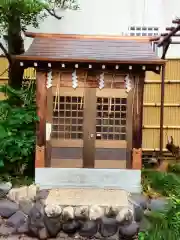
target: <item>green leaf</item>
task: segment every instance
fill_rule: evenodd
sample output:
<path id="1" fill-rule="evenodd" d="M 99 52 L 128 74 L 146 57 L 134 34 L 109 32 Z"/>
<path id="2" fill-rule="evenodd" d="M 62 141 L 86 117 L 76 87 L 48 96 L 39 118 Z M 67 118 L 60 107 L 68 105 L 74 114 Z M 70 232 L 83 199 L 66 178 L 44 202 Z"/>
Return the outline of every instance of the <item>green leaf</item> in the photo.
<path id="1" fill-rule="evenodd" d="M 4 167 L 4 163 L 3 160 L 0 159 L 0 168 Z"/>
<path id="2" fill-rule="evenodd" d="M 1 125 L 0 126 L 0 140 L 5 138 L 9 135 L 8 134 L 5 128 Z"/>

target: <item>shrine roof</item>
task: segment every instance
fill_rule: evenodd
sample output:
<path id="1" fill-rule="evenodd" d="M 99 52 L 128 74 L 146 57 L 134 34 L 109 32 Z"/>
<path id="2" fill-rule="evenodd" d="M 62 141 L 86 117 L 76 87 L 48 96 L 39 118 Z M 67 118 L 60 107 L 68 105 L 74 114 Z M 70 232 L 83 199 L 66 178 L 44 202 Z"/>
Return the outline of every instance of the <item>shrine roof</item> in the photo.
<path id="1" fill-rule="evenodd" d="M 152 37 L 141 37 L 119 36 L 108 36 L 74 35 L 58 34 L 54 34 L 32 33 L 28 32 L 24 35 L 34 38 L 32 43 L 27 51 L 23 54 L 15 56 L 15 58 L 24 61 L 39 61 L 62 62 L 73 62 L 104 63 L 145 64 L 152 65 L 156 64 L 161 65 L 165 63 L 165 60 L 160 59 L 153 50 L 151 43 Z"/>

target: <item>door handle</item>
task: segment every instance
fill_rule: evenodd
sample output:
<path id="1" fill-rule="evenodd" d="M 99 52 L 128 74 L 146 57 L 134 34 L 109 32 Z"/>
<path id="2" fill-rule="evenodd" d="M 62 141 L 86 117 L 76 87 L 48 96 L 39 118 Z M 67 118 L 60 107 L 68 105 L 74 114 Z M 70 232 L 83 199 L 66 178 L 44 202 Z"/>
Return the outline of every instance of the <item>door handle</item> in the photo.
<path id="1" fill-rule="evenodd" d="M 90 138 L 93 138 L 94 136 L 94 134 L 90 134 Z"/>

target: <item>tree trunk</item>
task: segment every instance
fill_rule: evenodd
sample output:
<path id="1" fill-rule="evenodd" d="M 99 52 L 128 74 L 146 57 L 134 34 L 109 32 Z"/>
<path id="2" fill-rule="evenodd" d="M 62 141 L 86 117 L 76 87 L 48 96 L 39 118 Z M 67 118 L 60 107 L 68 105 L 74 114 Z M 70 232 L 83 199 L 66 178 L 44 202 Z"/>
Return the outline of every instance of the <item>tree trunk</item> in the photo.
<path id="1" fill-rule="evenodd" d="M 9 18 L 8 35 L 8 53 L 11 55 L 18 55 L 24 53 L 24 42 L 21 35 L 21 27 L 20 18 L 17 16 L 12 16 L 10 20 Z M 24 69 L 20 66 L 19 62 L 13 59 L 11 63 L 9 63 L 9 79 L 8 84 L 12 87 L 16 89 L 20 89 L 22 85 Z"/>
<path id="2" fill-rule="evenodd" d="M 16 89 L 20 89 L 22 85 L 24 70 L 24 68 L 20 66 L 19 62 L 15 60 L 15 61 L 13 60 L 11 64 L 9 66 L 9 78 L 8 83 L 12 88 Z"/>

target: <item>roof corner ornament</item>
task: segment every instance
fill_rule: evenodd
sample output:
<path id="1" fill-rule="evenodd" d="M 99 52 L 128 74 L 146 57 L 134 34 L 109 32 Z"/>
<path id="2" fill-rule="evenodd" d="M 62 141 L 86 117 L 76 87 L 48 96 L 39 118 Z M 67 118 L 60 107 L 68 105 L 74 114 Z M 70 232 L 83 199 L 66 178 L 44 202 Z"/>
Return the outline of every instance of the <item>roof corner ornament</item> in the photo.
<path id="1" fill-rule="evenodd" d="M 74 70 L 74 72 L 72 74 L 72 86 L 75 90 L 78 86 L 78 78 L 76 72 L 76 70 Z"/>
<path id="2" fill-rule="evenodd" d="M 124 82 L 125 82 L 125 88 L 127 93 L 129 93 L 131 91 L 132 87 L 132 81 L 129 75 L 130 74 L 126 75 Z"/>
<path id="3" fill-rule="evenodd" d="M 104 88 L 104 73 L 101 73 L 99 79 L 99 88 L 100 90 Z"/>
<path id="4" fill-rule="evenodd" d="M 47 80 L 46 85 L 47 89 L 51 88 L 52 86 L 52 71 L 49 71 L 47 74 Z"/>

